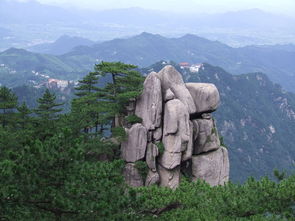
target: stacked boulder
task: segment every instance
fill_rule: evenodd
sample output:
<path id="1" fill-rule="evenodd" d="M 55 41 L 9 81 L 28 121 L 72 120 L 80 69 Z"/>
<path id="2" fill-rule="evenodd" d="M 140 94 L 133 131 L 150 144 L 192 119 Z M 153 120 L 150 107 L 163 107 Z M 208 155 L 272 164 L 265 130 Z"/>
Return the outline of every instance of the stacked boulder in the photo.
<path id="1" fill-rule="evenodd" d="M 143 92 L 136 102 L 134 113 L 142 119 L 142 123 L 133 124 L 131 128 L 126 129 L 128 136 L 127 140 L 121 144 L 122 157 L 126 163 L 124 173 L 126 182 L 131 186 L 137 186 L 157 184 L 174 189 L 178 186 L 180 182 L 182 165 L 186 162 L 191 163 L 191 168 L 192 180 L 203 179 L 211 185 L 222 185 L 229 180 L 229 166 L 228 153 L 226 149 L 220 145 L 218 133 L 213 119 L 211 113 L 217 109 L 220 101 L 219 93 L 215 85 L 204 83 L 184 83 L 181 75 L 172 65 L 167 65 L 159 73 L 151 72 L 145 79 Z M 145 160 L 149 170 L 146 177 L 142 177 L 136 167 L 136 161 Z"/>

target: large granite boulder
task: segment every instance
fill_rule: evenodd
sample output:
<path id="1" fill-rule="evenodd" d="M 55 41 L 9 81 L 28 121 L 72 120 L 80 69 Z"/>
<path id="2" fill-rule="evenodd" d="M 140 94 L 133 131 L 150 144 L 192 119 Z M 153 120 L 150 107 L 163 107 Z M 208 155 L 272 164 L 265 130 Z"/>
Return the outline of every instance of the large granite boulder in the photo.
<path id="1" fill-rule="evenodd" d="M 123 175 L 125 179 L 125 181 L 129 186 L 136 187 L 143 186 L 143 180 L 139 172 L 134 163 L 127 163 L 124 168 Z"/>
<path id="2" fill-rule="evenodd" d="M 194 124 L 197 128 L 198 133 L 196 136 L 194 140 L 194 144 L 193 153 L 195 155 L 202 153 L 207 152 L 218 149 L 220 145 L 220 142 L 218 133 L 215 124 L 214 120 L 211 118 L 207 119 L 201 118 L 203 119 L 192 120 L 196 123 Z"/>
<path id="3" fill-rule="evenodd" d="M 148 166 L 152 171 L 156 171 L 156 158 L 159 154 L 158 148 L 155 144 L 151 143 L 150 142 L 147 146 L 146 157 L 146 162 Z"/>
<path id="4" fill-rule="evenodd" d="M 196 112 L 196 108 L 192 97 L 190 93 L 186 87 L 181 75 L 173 66 L 169 65 L 166 65 L 157 75 L 161 81 L 163 95 L 165 93 L 166 99 L 170 99 L 171 95 L 168 94 L 166 97 L 166 91 L 169 89 L 171 90 L 177 99 L 178 99 L 186 106 L 189 113 L 194 113 Z"/>
<path id="5" fill-rule="evenodd" d="M 161 126 L 162 103 L 162 99 L 161 82 L 156 73 L 152 71 L 146 78 L 144 82 L 144 87 L 143 91 L 141 95 L 138 99 L 136 105 L 135 114 L 143 120 L 142 123 L 147 129 L 148 130 L 153 130 L 156 128 Z"/>
<path id="6" fill-rule="evenodd" d="M 165 93 L 164 100 L 166 102 L 170 100 L 176 99 L 175 98 L 175 96 L 173 92 L 169 89 L 167 89 Z"/>
<path id="7" fill-rule="evenodd" d="M 193 148 L 194 142 L 194 138 L 196 134 L 194 132 L 194 126 L 192 122 L 190 121 L 189 120 L 190 136 L 189 140 L 186 150 L 183 152 L 182 157 L 182 161 L 184 161 L 188 160 L 192 158 Z"/>
<path id="8" fill-rule="evenodd" d="M 220 147 L 220 148 L 214 151 L 197 155 L 192 157 L 192 169 L 193 181 L 200 179 L 204 180 L 212 186 L 221 185 L 223 185 L 228 181 L 229 177 L 229 165 L 228 152 L 226 148 L 222 147 Z"/>
<path id="9" fill-rule="evenodd" d="M 181 161 L 182 152 L 186 150 L 190 139 L 191 133 L 190 135 L 189 115 L 188 111 L 185 105 L 181 101 L 177 99 L 173 99 L 168 101 L 165 105 L 164 125 L 163 134 L 163 139 L 162 139 L 164 146 L 165 152 L 159 157 L 159 163 L 167 169 L 172 169 L 177 166 L 180 165 Z"/>
<path id="10" fill-rule="evenodd" d="M 147 130 L 142 124 L 136 123 L 138 124 L 134 124 L 127 132 L 128 136 L 126 141 L 122 142 L 121 147 L 122 158 L 127 162 L 135 162 L 144 158 L 145 157 L 147 142 Z"/>
<path id="11" fill-rule="evenodd" d="M 159 128 L 155 128 L 157 129 L 153 131 L 153 134 L 152 139 L 155 141 L 160 141 L 162 137 L 162 133 L 163 133 L 162 127 L 157 127 Z"/>
<path id="12" fill-rule="evenodd" d="M 160 156 L 158 161 L 164 168 L 169 169 L 173 169 L 178 166 L 180 165 L 182 157 L 182 153 L 180 152 L 170 152 L 165 150 Z"/>
<path id="13" fill-rule="evenodd" d="M 145 185 L 146 186 L 154 185 L 155 184 L 159 184 L 160 180 L 160 177 L 157 171 L 155 171 L 149 170 L 146 178 Z"/>
<path id="14" fill-rule="evenodd" d="M 158 73 L 152 72 L 145 79 L 143 92 L 138 99 L 131 100 L 126 107 L 126 114 L 131 115 L 135 114 L 142 119 L 142 124 L 127 125 L 121 124 L 118 116 L 115 123 L 126 128 L 127 136 L 127 140 L 121 144 L 122 157 L 126 163 L 123 174 L 128 185 L 136 187 L 144 184 L 141 176 L 135 165 L 137 161 L 145 160 L 149 170 L 145 182 L 146 186 L 157 184 L 174 189 L 178 187 L 180 182 L 180 170 L 184 171 L 192 175 L 193 180 L 202 179 L 212 185 L 222 185 L 229 180 L 229 167 L 228 152 L 224 147 L 220 147 L 220 143 L 218 133 L 211 112 L 215 111 L 220 102 L 219 92 L 213 84 L 197 83 L 184 83 L 181 75 L 172 65 L 167 65 Z M 161 144 L 158 147 L 155 143 Z"/>
<path id="15" fill-rule="evenodd" d="M 160 178 L 160 186 L 167 187 L 172 188 L 170 189 L 175 189 L 179 186 L 180 180 L 180 166 L 177 167 L 171 170 L 165 168 L 160 165 L 158 166 L 158 170 Z"/>
<path id="16" fill-rule="evenodd" d="M 197 114 L 198 113 L 207 112 L 211 112 L 216 110 L 220 102 L 220 98 L 219 93 L 215 85 L 214 84 L 206 83 L 187 83 L 185 84 L 190 93 L 193 98 L 195 105 Z"/>

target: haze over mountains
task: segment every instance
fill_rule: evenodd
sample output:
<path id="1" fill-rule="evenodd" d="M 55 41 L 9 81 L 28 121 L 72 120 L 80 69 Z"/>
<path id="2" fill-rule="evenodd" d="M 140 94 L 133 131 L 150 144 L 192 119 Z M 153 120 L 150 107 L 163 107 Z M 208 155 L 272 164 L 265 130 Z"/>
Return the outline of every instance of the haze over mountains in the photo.
<path id="1" fill-rule="evenodd" d="M 68 80 L 75 80 L 81 77 L 81 73 L 86 73 L 92 70 L 95 63 L 102 61 L 120 61 L 137 65 L 141 67 L 146 67 L 160 60 L 169 60 L 177 62 L 187 62 L 192 64 L 205 62 L 222 67 L 230 73 L 239 74 L 253 72 L 262 72 L 268 75 L 275 83 L 279 83 L 287 90 L 294 92 L 295 76 L 295 65 L 294 61 L 295 57 L 295 46 L 291 44 L 287 45 L 261 46 L 250 46 L 239 48 L 233 48 L 217 41 L 211 41 L 194 35 L 188 34 L 179 38 L 169 38 L 144 32 L 142 34 L 129 38 L 112 40 L 87 46 L 80 46 L 76 47 L 71 51 L 59 56 L 47 55 L 25 52 L 24 50 L 12 49 L 0 53 L 0 63 L 12 70 L 18 71 L 13 75 L 16 80 L 18 72 L 27 73 L 25 78 L 29 79 L 32 75 L 32 71 L 35 71 Z M 49 51 L 59 52 L 63 49 L 69 49 L 63 47 L 71 43 L 66 39 L 60 39 L 53 44 L 46 45 L 45 50 Z M 81 38 L 72 38 L 72 46 L 76 45 L 80 43 Z M 36 46 L 34 50 L 44 52 L 44 46 Z M 33 57 L 42 57 L 42 63 L 40 64 L 39 60 Z M 2 84 L 6 84 L 3 80 L 4 75 L 2 75 Z M 60 51 L 53 51 L 58 48 Z M 92 42 L 86 41 L 87 44 Z M 17 58 L 19 62 L 15 62 Z M 3 67 L 0 71 L 4 71 Z M 56 45 L 63 45 L 58 47 Z M 24 82 L 22 78 L 21 82 Z"/>
<path id="2" fill-rule="evenodd" d="M 87 38 L 96 41 L 109 40 L 114 38 L 135 35 L 144 31 L 161 34 L 161 35 L 174 37 L 183 35 L 186 33 L 192 33 L 213 40 L 218 40 L 233 46 L 242 46 L 252 44 L 277 44 L 294 43 L 295 27 L 294 18 L 274 14 L 257 9 L 252 9 L 240 11 L 215 14 L 207 14 L 177 13 L 162 11 L 149 10 L 138 8 L 115 9 L 102 11 L 92 11 L 88 10 L 63 8 L 42 4 L 35 1 L 21 2 L 13 0 L 2 0 L 0 3 L 0 28 L 7 28 L 11 33 L 5 35 L 0 44 L 0 50 L 4 50 L 13 46 L 22 48 L 40 43 L 52 41 L 65 34 Z M 9 40 L 14 38 L 14 42 Z"/>
<path id="3" fill-rule="evenodd" d="M 79 37 L 72 37 L 67 35 L 63 35 L 55 41 L 51 43 L 45 43 L 32 46 L 28 48 L 29 51 L 47 54 L 57 55 L 61 55 L 71 51 L 72 50 L 76 47 L 79 46 L 89 46 L 95 44 L 95 42 L 85 38 Z"/>

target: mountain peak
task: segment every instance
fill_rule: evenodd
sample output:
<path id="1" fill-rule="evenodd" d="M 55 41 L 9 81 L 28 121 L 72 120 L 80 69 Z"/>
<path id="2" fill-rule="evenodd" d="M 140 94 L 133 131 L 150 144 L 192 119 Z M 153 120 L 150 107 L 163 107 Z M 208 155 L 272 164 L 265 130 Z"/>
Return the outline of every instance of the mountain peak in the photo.
<path id="1" fill-rule="evenodd" d="M 15 53 L 20 54 L 26 54 L 31 52 L 26 51 L 28 50 L 12 47 L 8 49 L 2 52 L 2 53 L 9 54 Z"/>
<path id="2" fill-rule="evenodd" d="M 137 36 L 150 37 L 159 36 L 161 35 L 155 34 L 154 34 L 147 32 L 143 32 L 141 33 Z"/>

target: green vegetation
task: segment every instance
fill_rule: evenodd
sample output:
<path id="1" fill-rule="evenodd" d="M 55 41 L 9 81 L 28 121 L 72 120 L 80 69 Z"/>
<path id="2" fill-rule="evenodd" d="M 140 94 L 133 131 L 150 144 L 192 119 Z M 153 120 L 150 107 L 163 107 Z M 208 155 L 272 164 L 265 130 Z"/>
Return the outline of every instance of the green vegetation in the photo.
<path id="1" fill-rule="evenodd" d="M 162 154 L 164 151 L 165 150 L 164 145 L 162 142 L 157 142 L 156 144 L 158 148 L 159 152 L 159 154 Z"/>
<path id="2" fill-rule="evenodd" d="M 135 115 L 130 115 L 126 117 L 125 116 L 125 120 L 129 123 L 132 124 L 138 123 L 142 123 L 142 119 L 139 117 Z"/>
<path id="3" fill-rule="evenodd" d="M 0 133 L 0 220 L 22 220 L 26 221 L 41 220 L 48 221 L 87 220 L 210 220 L 293 220 L 295 213 L 294 207 L 295 201 L 295 175 L 291 176 L 279 172 L 275 172 L 280 182 L 275 182 L 265 178 L 258 181 L 251 177 L 242 185 L 229 183 L 224 186 L 211 187 L 206 183 L 199 181 L 195 183 L 188 182 L 184 177 L 179 188 L 175 190 L 153 186 L 149 187 L 131 188 L 125 185 L 122 175 L 124 162 L 119 159 L 120 149 L 118 141 L 125 136 L 125 132 L 120 122 L 121 117 L 126 120 L 124 109 L 128 99 L 133 99 L 140 93 L 142 80 L 137 72 L 131 71 L 134 67 L 120 63 L 102 63 L 103 67 L 96 66 L 95 74 L 91 78 L 95 81 L 86 81 L 88 75 L 81 81 L 77 88 L 78 97 L 73 101 L 71 111 L 65 114 L 61 112 L 62 105 L 56 101 L 55 95 L 47 89 L 37 101 L 38 107 L 34 110 L 30 110 L 26 104 L 17 105 L 15 96 L 12 91 L 4 87 L 0 87 L 1 120 Z M 99 89 L 95 86 L 102 74 L 114 75 L 114 81 Z M 136 166 L 144 177 L 147 172 L 146 162 L 137 162 Z M 163 143 L 157 144 L 161 152 Z M 89 87 L 90 82 L 94 82 L 93 87 Z M 113 95 L 107 91 L 112 89 Z M 103 129 L 97 131 L 96 126 Z M 111 130 L 108 135 L 105 130 Z M 111 108 L 103 104 L 108 104 Z"/>
<path id="4" fill-rule="evenodd" d="M 148 167 L 146 162 L 144 161 L 137 161 L 136 163 L 135 161 L 135 166 L 138 170 L 141 176 L 142 177 L 146 177 L 148 173 L 149 168 Z"/>

